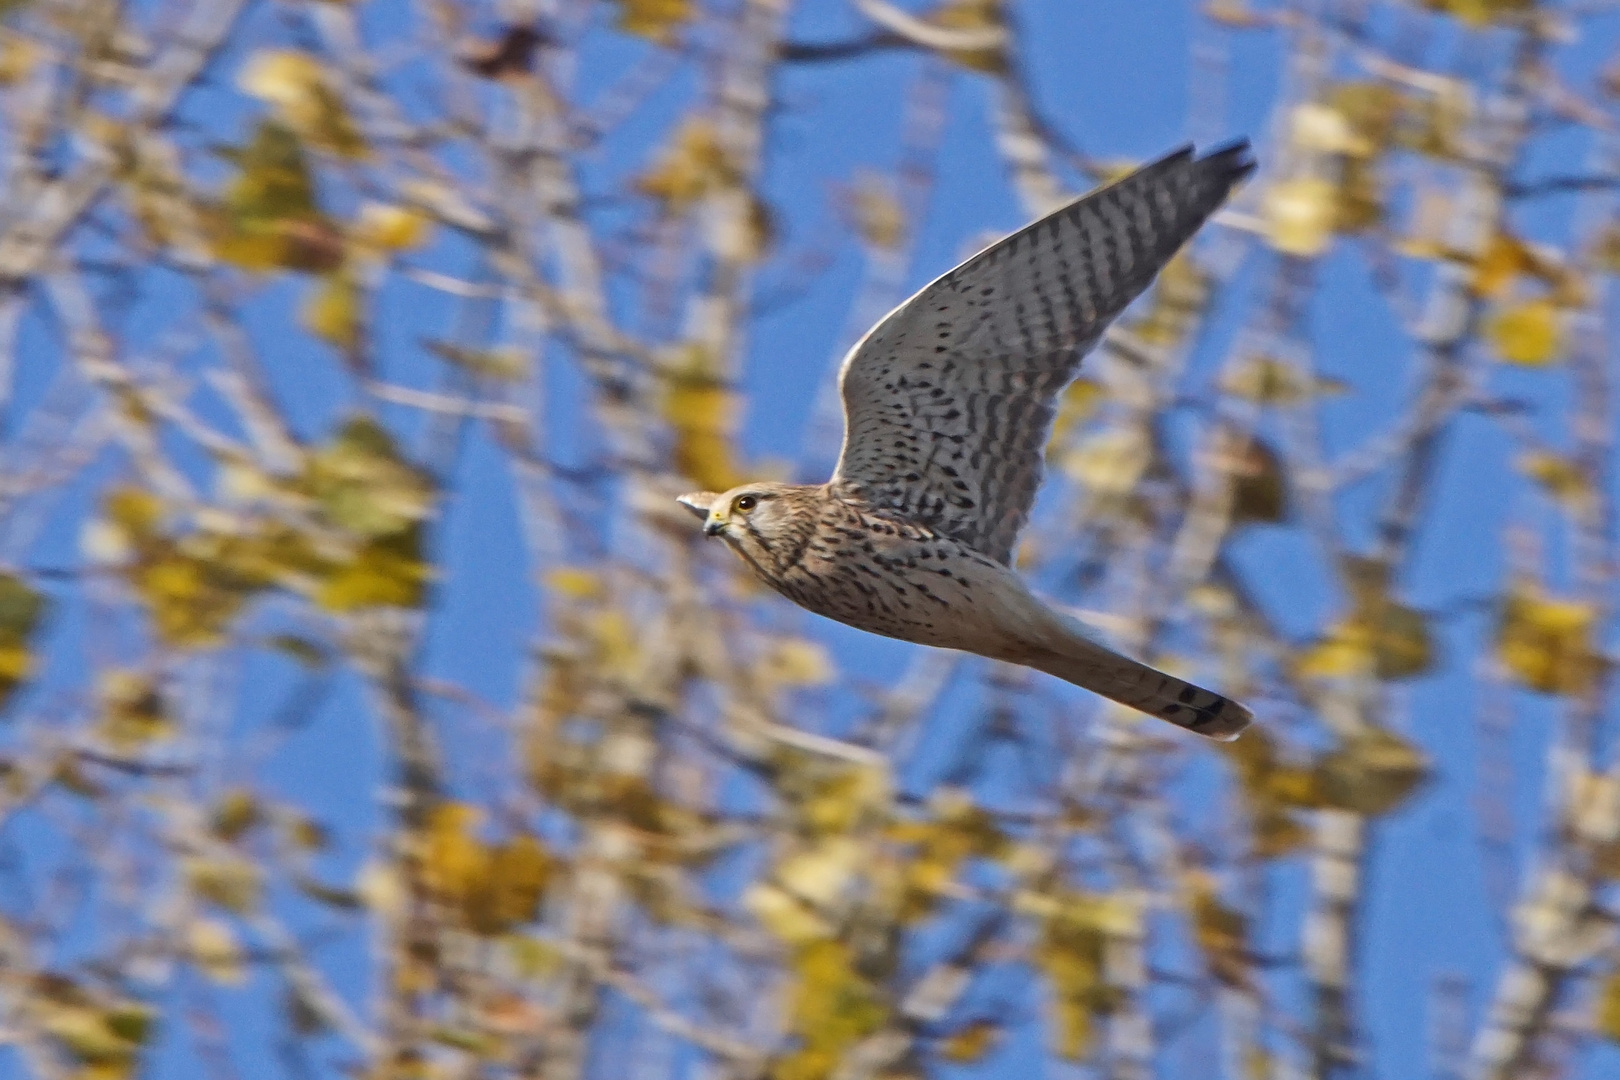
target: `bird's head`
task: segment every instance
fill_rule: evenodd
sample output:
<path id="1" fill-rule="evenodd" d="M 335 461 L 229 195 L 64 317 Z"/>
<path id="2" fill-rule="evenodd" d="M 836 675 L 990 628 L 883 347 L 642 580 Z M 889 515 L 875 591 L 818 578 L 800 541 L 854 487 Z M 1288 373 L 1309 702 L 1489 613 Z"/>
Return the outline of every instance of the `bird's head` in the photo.
<path id="1" fill-rule="evenodd" d="M 782 563 L 788 551 L 802 543 L 801 535 L 812 523 L 806 500 L 815 489 L 799 485 L 762 482 L 744 485 L 723 493 L 701 492 L 680 496 L 678 501 L 696 515 L 704 519 L 704 533 L 709 536 L 720 536 L 756 564 Z"/>

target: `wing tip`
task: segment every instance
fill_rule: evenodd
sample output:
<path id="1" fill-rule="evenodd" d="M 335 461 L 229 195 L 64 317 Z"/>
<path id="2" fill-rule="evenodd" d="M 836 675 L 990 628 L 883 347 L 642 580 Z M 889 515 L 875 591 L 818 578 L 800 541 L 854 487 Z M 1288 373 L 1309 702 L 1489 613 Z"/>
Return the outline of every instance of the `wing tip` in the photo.
<path id="1" fill-rule="evenodd" d="M 1250 142 L 1245 136 L 1218 145 L 1212 150 L 1193 162 L 1195 166 L 1222 179 L 1228 188 L 1235 186 L 1254 172 L 1258 164 L 1254 156 Z"/>

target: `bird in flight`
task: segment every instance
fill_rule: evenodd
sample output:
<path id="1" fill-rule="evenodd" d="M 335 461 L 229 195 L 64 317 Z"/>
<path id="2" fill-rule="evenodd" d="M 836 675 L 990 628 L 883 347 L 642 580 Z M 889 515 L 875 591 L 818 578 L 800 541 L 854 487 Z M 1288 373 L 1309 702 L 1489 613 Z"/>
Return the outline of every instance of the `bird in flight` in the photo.
<path id="1" fill-rule="evenodd" d="M 1036 599 L 1012 567 L 1013 551 L 1038 489 L 1057 397 L 1106 329 L 1255 167 L 1246 141 L 1197 159 L 1187 147 L 1067 205 L 972 257 L 910 298 L 874 327 L 845 359 L 839 377 L 846 429 L 839 464 L 826 484 L 751 483 L 721 494 L 696 492 L 678 500 L 705 520 L 704 534 L 721 537 L 765 584 L 812 612 L 879 635 L 976 654 L 1040 670 L 1206 737 L 1231 741 L 1253 720 L 1250 711 L 1232 700 L 1130 659 L 1097 642 L 1078 621 Z"/>

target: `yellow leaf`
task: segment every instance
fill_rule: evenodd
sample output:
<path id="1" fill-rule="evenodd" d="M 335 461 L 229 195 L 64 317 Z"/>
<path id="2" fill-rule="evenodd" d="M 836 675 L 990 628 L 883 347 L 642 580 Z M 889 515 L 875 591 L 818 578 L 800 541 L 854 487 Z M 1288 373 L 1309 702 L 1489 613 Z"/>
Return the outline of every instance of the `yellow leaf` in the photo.
<path id="1" fill-rule="evenodd" d="M 269 104 L 280 121 L 318 148 L 344 158 L 362 159 L 370 155 L 363 137 L 346 109 L 337 85 L 314 56 L 299 50 L 260 50 L 248 59 L 238 77 L 238 86 L 245 93 Z"/>
<path id="2" fill-rule="evenodd" d="M 807 943 L 797 949 L 792 963 L 795 981 L 789 1004 L 789 1031 L 800 1040 L 803 1052 L 807 1052 L 806 1068 L 785 1072 L 778 1067 L 775 1076 L 787 1080 L 788 1075 L 800 1080 L 827 1077 L 852 1045 L 883 1026 L 889 1015 L 882 995 L 860 971 L 851 948 L 839 940 L 825 939 Z"/>
<path id="3" fill-rule="evenodd" d="M 205 917 L 192 919 L 187 935 L 191 959 L 210 979 L 223 985 L 239 985 L 245 981 L 246 975 L 243 951 L 230 927 L 221 920 Z"/>
<path id="4" fill-rule="evenodd" d="M 815 834 L 845 833 L 855 828 L 863 821 L 880 812 L 887 806 L 892 790 L 892 779 L 887 768 L 880 765 L 851 765 L 815 782 L 812 789 L 803 801 L 800 810 L 805 826 Z"/>
<path id="5" fill-rule="evenodd" d="M 664 414 L 675 432 L 674 463 L 676 469 L 702 487 L 723 492 L 736 485 L 740 478 L 734 466 L 731 444 L 739 401 L 736 394 L 716 378 L 703 372 L 699 359 L 692 358 L 687 369 L 671 378 L 664 401 Z"/>
<path id="6" fill-rule="evenodd" d="M 337 566 L 318 588 L 314 596 L 315 604 L 329 611 L 343 613 L 372 607 L 418 607 L 423 601 L 426 585 L 433 577 L 432 567 L 423 560 L 421 526 L 414 524 L 398 532 L 374 538 L 362 546 L 351 561 Z"/>
<path id="7" fill-rule="evenodd" d="M 422 876 L 429 889 L 447 900 L 458 901 L 468 893 L 477 879 L 486 873 L 489 854 L 484 845 L 473 835 L 473 831 L 483 820 L 483 810 L 473 805 L 457 802 L 446 802 L 433 809 L 426 828 L 421 859 Z"/>
<path id="8" fill-rule="evenodd" d="M 1349 558 L 1344 566 L 1353 604 L 1352 614 L 1298 656 L 1295 662 L 1296 673 L 1302 677 L 1331 679 L 1373 676 L 1387 681 L 1414 677 L 1428 671 L 1434 663 L 1434 646 L 1426 617 L 1420 612 L 1397 602 L 1388 595 L 1388 567 L 1372 560 Z"/>
<path id="9" fill-rule="evenodd" d="M 325 274 L 307 298 L 301 312 L 301 322 L 309 332 L 346 352 L 354 350 L 360 343 L 364 326 L 363 315 L 364 292 L 353 275 L 340 271 Z"/>
<path id="10" fill-rule="evenodd" d="M 958 1064 L 967 1064 L 982 1060 L 994 1047 L 1000 1034 L 1000 1026 L 988 1020 L 977 1020 L 966 1025 L 942 1041 L 939 1053 L 945 1060 Z"/>
<path id="11" fill-rule="evenodd" d="M 1054 461 L 1054 453 L 1065 444 L 1073 431 L 1092 416 L 1106 395 L 1105 389 L 1095 380 L 1080 378 L 1071 383 L 1060 396 L 1047 447 L 1048 461 Z"/>
<path id="12" fill-rule="evenodd" d="M 904 210 L 894 192 L 892 182 L 886 177 L 863 169 L 856 175 L 851 194 L 851 201 L 857 230 L 867 243 L 881 249 L 897 249 L 904 239 L 907 231 Z"/>
<path id="13" fill-rule="evenodd" d="M 487 349 L 474 349 L 448 342 L 431 340 L 423 343 L 428 349 L 448 362 L 474 375 L 504 382 L 519 382 L 527 376 L 529 369 L 529 355 L 518 348 L 506 347 Z"/>
<path id="14" fill-rule="evenodd" d="M 212 812 L 211 829 L 219 837 L 227 842 L 235 842 L 264 820 L 264 813 L 252 792 L 242 789 L 237 789 L 228 792 L 220 799 Z"/>
<path id="15" fill-rule="evenodd" d="M 223 503 L 235 506 L 245 505 L 267 501 L 277 494 L 277 485 L 264 471 L 247 462 L 239 460 L 225 460 L 220 463 L 215 475 L 214 488 L 218 499 Z"/>
<path id="16" fill-rule="evenodd" d="M 1481 29 L 1490 25 L 1533 10 L 1536 0 L 1423 0 L 1425 7 L 1449 14 L 1471 28 Z"/>
<path id="17" fill-rule="evenodd" d="M 1410 678 L 1425 673 L 1433 666 L 1433 645 L 1426 617 L 1415 609 L 1390 601 L 1363 612 L 1361 617 L 1370 629 L 1378 677 L 1387 680 Z"/>
<path id="18" fill-rule="evenodd" d="M 1547 598 L 1532 586 L 1521 585 L 1510 590 L 1504 602 L 1497 630 L 1497 647 L 1500 660 L 1514 678 L 1531 689 L 1547 694 L 1574 695 L 1585 692 L 1605 664 L 1592 645 L 1597 612 L 1590 604 Z"/>
<path id="19" fill-rule="evenodd" d="M 367 908 L 385 918 L 395 918 L 404 910 L 408 900 L 407 890 L 394 866 L 374 858 L 364 863 L 357 873 L 354 881 L 353 892 Z"/>
<path id="20" fill-rule="evenodd" d="M 1474 262 L 1470 285 L 1475 294 L 1485 299 L 1497 299 L 1505 295 L 1517 277 L 1531 271 L 1536 263 L 1528 247 L 1511 234 L 1497 230 Z"/>
<path id="21" fill-rule="evenodd" d="M 1179 341 L 1206 305 L 1211 289 L 1209 277 L 1185 249 L 1169 261 L 1160 272 L 1147 313 L 1131 325 L 1132 332 L 1145 343 L 1152 346 L 1169 346 Z"/>
<path id="22" fill-rule="evenodd" d="M 189 551 L 177 545 L 167 545 L 132 569 L 131 581 L 151 618 L 154 630 L 165 643 L 176 648 L 206 648 L 220 643 L 228 626 L 255 590 L 263 587 L 266 582 L 244 577 L 209 554 Z"/>
<path id="23" fill-rule="evenodd" d="M 762 661 L 760 674 L 763 680 L 771 684 L 788 687 L 804 687 L 825 685 L 831 681 L 835 673 L 834 665 L 826 649 L 816 643 L 804 640 L 792 639 L 778 642 Z"/>
<path id="24" fill-rule="evenodd" d="M 342 232 L 319 211 L 308 164 L 297 136 L 283 125 L 268 120 L 260 125 L 248 145 L 232 153 L 239 169 L 210 220 L 211 239 L 216 255 L 222 260 L 249 270 L 287 269 L 305 271 L 328 271 L 341 263 L 343 252 Z"/>
<path id="25" fill-rule="evenodd" d="M 940 26 L 955 30 L 976 31 L 994 31 L 1004 29 L 1001 9 L 1003 0 L 947 0 L 930 16 L 930 21 Z M 996 45 L 982 48 L 946 50 L 945 55 L 964 68 L 994 75 L 1007 71 L 1007 57 L 1003 47 Z"/>
<path id="26" fill-rule="evenodd" d="M 729 163 L 715 126 L 706 119 L 687 119 L 675 132 L 670 145 L 660 156 L 656 164 L 635 181 L 639 190 L 663 203 L 666 213 L 679 213 L 716 189 L 736 184 L 736 173 Z"/>
<path id="27" fill-rule="evenodd" d="M 1373 672 L 1374 662 L 1370 639 L 1364 628 L 1353 622 L 1341 625 L 1302 651 L 1294 662 L 1294 671 L 1299 677 L 1325 679 L 1366 677 Z"/>
<path id="28" fill-rule="evenodd" d="M 1090 1055 L 1094 1037 L 1092 1011 L 1083 1000 L 1070 997 L 1056 997 L 1051 1004 L 1052 1048 L 1055 1053 L 1068 1061 L 1082 1061 Z"/>
<path id="29" fill-rule="evenodd" d="M 182 865 L 190 888 L 199 897 L 237 914 L 247 914 L 257 907 L 262 895 L 263 881 L 260 870 L 248 859 L 232 856 L 215 858 L 189 857 Z"/>
<path id="30" fill-rule="evenodd" d="M 1204 15 L 1212 21 L 1227 28 L 1237 30 L 1255 29 L 1269 25 L 1269 21 L 1265 16 L 1255 13 L 1248 5 L 1247 0 L 1209 0 L 1204 9 Z"/>
<path id="31" fill-rule="evenodd" d="M 359 535 L 374 537 L 395 533 L 426 518 L 432 511 L 434 492 L 432 480 L 405 460 L 388 430 L 372 418 L 361 415 L 346 420 L 329 444 L 310 456 L 302 481 L 332 524 Z"/>
<path id="32" fill-rule="evenodd" d="M 1222 389 L 1231 394 L 1264 404 L 1291 405 L 1314 397 L 1336 395 L 1349 389 L 1343 382 L 1334 379 L 1307 375 L 1289 362 L 1265 355 L 1253 355 L 1230 370 L 1222 380 Z"/>
<path id="33" fill-rule="evenodd" d="M 45 599 L 22 579 L 0 571 L 0 706 L 4 705 L 16 688 L 32 672 L 33 662 L 30 641 L 38 627 L 45 609 Z"/>
<path id="34" fill-rule="evenodd" d="M 1135 426 L 1102 431 L 1091 436 L 1063 458 L 1062 465 L 1067 474 L 1083 483 L 1097 496 L 1122 496 L 1133 490 L 1149 465 L 1151 450 L 1145 433 Z"/>
<path id="35" fill-rule="evenodd" d="M 1432 92 L 1419 95 L 1408 101 L 1406 121 L 1399 133 L 1399 145 L 1416 152 L 1443 159 L 1460 160 L 1465 150 L 1464 136 L 1474 115 L 1473 87 L 1463 79 L 1446 79 Z"/>
<path id="36" fill-rule="evenodd" d="M 1299 848 L 1309 837 L 1309 833 L 1293 816 L 1293 810 L 1313 808 L 1321 804 L 1313 769 L 1281 760 L 1276 743 L 1266 731 L 1253 731 L 1235 743 L 1223 745 L 1224 752 L 1233 765 L 1247 803 L 1254 829 L 1254 852 L 1262 858 L 1273 858 Z"/>
<path id="37" fill-rule="evenodd" d="M 1336 195 L 1333 229 L 1342 234 L 1353 234 L 1363 232 L 1377 225 L 1383 218 L 1383 199 L 1381 182 L 1375 159 L 1351 157 L 1344 161 Z"/>
<path id="38" fill-rule="evenodd" d="M 1609 973 L 1604 979 L 1597 997 L 1596 1026 L 1599 1032 L 1611 1042 L 1620 1043 L 1620 969 Z"/>
<path id="39" fill-rule="evenodd" d="M 1348 150 L 1361 157 L 1372 157 L 1387 148 L 1402 113 L 1405 102 L 1401 92 L 1388 83 L 1371 81 L 1352 81 L 1336 84 L 1327 95 L 1327 104 L 1345 117 L 1347 123 L 1355 134 L 1355 140 Z"/>
<path id="40" fill-rule="evenodd" d="M 44 55 L 44 50 L 34 38 L 9 30 L 0 31 L 0 86 L 12 86 L 26 79 Z"/>
<path id="41" fill-rule="evenodd" d="M 1338 110 L 1320 103 L 1309 102 L 1295 107 L 1290 114 L 1290 135 L 1293 142 L 1302 149 L 1322 153 L 1347 153 L 1361 145 L 1363 141 L 1357 135 L 1346 116 Z"/>
<path id="42" fill-rule="evenodd" d="M 1486 324 L 1485 335 L 1504 362 L 1529 366 L 1544 366 L 1561 358 L 1563 330 L 1563 317 L 1551 299 L 1541 298 L 1510 305 L 1499 310 Z"/>
<path id="43" fill-rule="evenodd" d="M 1194 872 L 1189 879 L 1190 904 L 1195 940 L 1204 953 L 1212 975 L 1227 986 L 1248 987 L 1250 983 L 1249 921 L 1244 914 L 1225 905 L 1219 897 L 1215 882 L 1204 872 Z"/>
<path id="44" fill-rule="evenodd" d="M 418 209 L 404 206 L 367 202 L 362 205 L 351 235 L 352 240 L 359 246 L 384 252 L 396 252 L 419 248 L 427 241 L 432 225 L 432 219 Z"/>
<path id="45" fill-rule="evenodd" d="M 104 500 L 104 513 L 108 520 L 129 534 L 133 542 L 138 543 L 148 539 L 157 532 L 164 518 L 165 508 L 158 496 L 142 489 L 125 487 L 116 489 L 108 493 Z"/>
<path id="46" fill-rule="evenodd" d="M 1262 207 L 1271 245 L 1283 253 L 1300 257 L 1315 257 L 1328 249 L 1337 223 L 1337 190 L 1329 181 L 1317 178 L 1306 177 L 1276 183 L 1264 196 Z"/>
<path id="47" fill-rule="evenodd" d="M 610 610 L 598 613 L 591 618 L 588 625 L 588 637 L 593 647 L 597 661 L 605 672 L 621 679 L 628 679 L 634 675 L 640 654 L 635 628 L 621 611 Z"/>
<path id="48" fill-rule="evenodd" d="M 1532 452 L 1522 456 L 1518 462 L 1519 469 L 1540 484 L 1552 497 L 1572 511 L 1577 511 L 1586 505 L 1592 494 L 1592 489 L 1580 465 L 1572 459 L 1548 452 Z"/>
<path id="49" fill-rule="evenodd" d="M 237 83 L 238 89 L 250 96 L 274 105 L 297 103 L 306 95 L 308 84 L 320 82 L 324 76 L 318 60 L 306 53 L 289 50 L 261 50 L 250 57 L 238 74 Z"/>
<path id="50" fill-rule="evenodd" d="M 1261 858 L 1276 858 L 1301 849 L 1311 838 L 1311 833 L 1296 817 L 1284 809 L 1268 807 L 1256 812 L 1254 824 L 1254 853 Z"/>
<path id="51" fill-rule="evenodd" d="M 1373 816 L 1385 814 L 1407 799 L 1428 777 L 1430 770 L 1429 760 L 1421 750 L 1399 735 L 1382 728 L 1368 727 L 1358 730 L 1320 760 L 1315 771 L 1318 791 L 1325 805 Z"/>
<path id="52" fill-rule="evenodd" d="M 775 878 L 791 894 L 821 908 L 827 908 L 836 904 L 854 881 L 867 851 L 866 846 L 851 838 L 832 836 L 824 839 L 815 845 L 785 859 L 776 867 Z"/>
<path id="53" fill-rule="evenodd" d="M 121 749 L 132 749 L 154 740 L 168 737 L 174 729 L 165 709 L 165 704 L 157 686 L 150 676 L 136 671 L 112 669 L 100 673 L 97 687 L 102 709 L 100 735 L 111 744 Z"/>
<path id="54" fill-rule="evenodd" d="M 105 995 L 93 994 L 64 975 L 44 974 L 34 977 L 31 984 L 19 988 L 27 1011 L 37 1018 L 38 1026 L 84 1067 L 80 1074 L 100 1080 L 122 1080 L 133 1075 L 142 1049 L 152 1033 L 152 1011 L 141 1003 L 125 1000 L 109 1000 Z"/>
<path id="55" fill-rule="evenodd" d="M 534 920 L 551 877 L 554 862 L 536 837 L 521 833 L 506 843 L 489 848 L 479 845 L 482 857 L 477 860 L 475 870 L 463 883 L 464 890 L 458 897 L 462 916 L 472 931 L 488 936 L 507 933 L 517 926 Z"/>
<path id="56" fill-rule="evenodd" d="M 1106 976 L 1108 939 L 1119 934 L 1134 936 L 1140 932 L 1140 907 L 1111 897 L 1064 894 L 1054 897 L 1056 913 L 1047 917 L 1035 956 L 1049 983 L 1051 1004 L 1050 1041 L 1054 1052 L 1069 1060 L 1080 1060 L 1091 1054 L 1095 1016 L 1111 1011 L 1118 1003 L 1120 991 L 1109 983 Z"/>
<path id="57" fill-rule="evenodd" d="M 801 944 L 832 935 L 834 929 L 831 923 L 807 904 L 776 885 L 757 882 L 748 887 L 742 898 L 742 906 L 767 930 L 781 940 L 790 944 Z"/>
<path id="58" fill-rule="evenodd" d="M 586 569 L 574 567 L 557 567 L 545 575 L 545 583 L 550 590 L 573 600 L 596 600 L 602 598 L 606 591 L 600 576 L 596 573 Z"/>
<path id="59" fill-rule="evenodd" d="M 620 7 L 619 29 L 626 33 L 640 36 L 661 44 L 670 44 L 674 38 L 674 31 L 692 18 L 692 0 L 617 0 Z"/>

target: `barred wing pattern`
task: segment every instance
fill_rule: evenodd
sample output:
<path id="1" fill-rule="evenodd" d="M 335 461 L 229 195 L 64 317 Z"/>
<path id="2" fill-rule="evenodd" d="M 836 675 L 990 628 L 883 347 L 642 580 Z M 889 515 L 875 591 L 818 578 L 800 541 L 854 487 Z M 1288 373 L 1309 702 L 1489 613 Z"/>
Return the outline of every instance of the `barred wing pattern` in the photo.
<path id="1" fill-rule="evenodd" d="M 1037 492 L 1057 394 L 1075 376 L 1084 353 L 1253 168 L 1246 141 L 1195 160 L 1187 147 L 1055 212 L 981 252 L 923 289 L 880 322 L 848 355 L 839 376 L 847 427 L 835 481 L 857 489 L 870 503 L 940 532 L 1006 565 Z"/>

